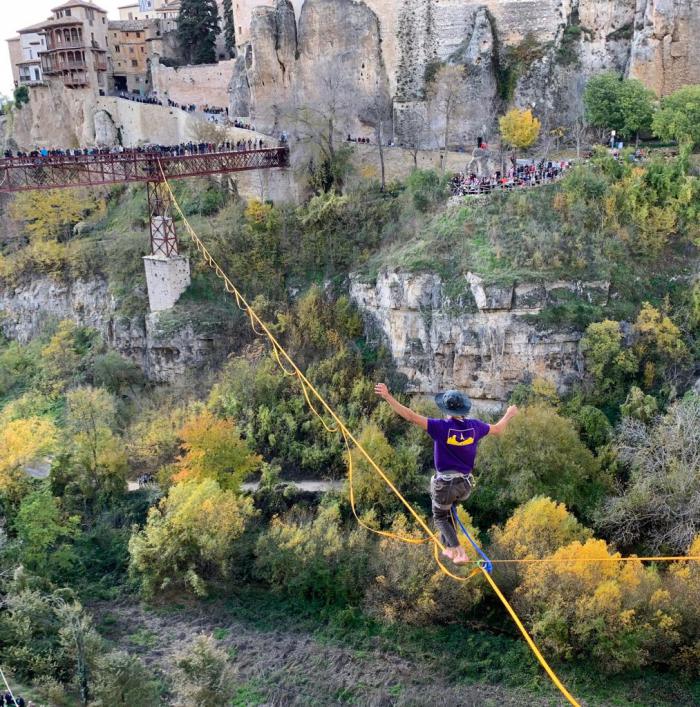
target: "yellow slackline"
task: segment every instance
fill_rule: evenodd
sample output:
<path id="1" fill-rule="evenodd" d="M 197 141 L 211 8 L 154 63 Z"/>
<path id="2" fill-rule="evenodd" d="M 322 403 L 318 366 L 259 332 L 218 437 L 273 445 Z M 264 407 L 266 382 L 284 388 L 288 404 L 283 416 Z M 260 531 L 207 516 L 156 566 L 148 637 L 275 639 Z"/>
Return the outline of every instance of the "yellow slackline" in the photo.
<path id="1" fill-rule="evenodd" d="M 478 573 L 482 573 L 524 637 L 528 645 L 547 674 L 571 705 L 581 707 L 568 691 L 541 653 L 518 616 L 493 579 L 483 566 L 476 567 L 468 576 L 458 576 L 445 567 L 439 556 L 439 552 L 445 549 L 437 535 L 431 531 L 426 522 L 400 492 L 390 479 L 353 435 L 315 387 L 306 377 L 287 352 L 252 308 L 211 255 L 188 221 L 175 197 L 159 162 L 162 178 L 174 205 L 195 245 L 207 264 L 224 283 L 226 292 L 234 296 L 237 306 L 248 315 L 253 331 L 260 336 L 266 336 L 272 346 L 272 353 L 275 360 L 286 375 L 297 377 L 307 404 L 328 432 L 341 432 L 347 451 L 350 502 L 353 514 L 358 523 L 369 531 L 398 541 L 416 544 L 432 541 L 436 563 L 443 574 L 457 581 L 466 582 Z M 391 532 L 376 529 L 363 522 L 356 511 L 353 484 L 353 462 L 351 452 L 351 442 L 385 482 L 425 532 L 426 538 L 406 538 Z M 678 556 L 661 556 L 657 557 L 555 558 L 532 558 L 492 560 L 493 564 L 545 562 L 559 563 L 566 562 L 680 561 L 687 560 L 700 561 L 700 557 Z M 310 392 L 333 422 L 333 426 L 328 424 L 312 402 Z"/>

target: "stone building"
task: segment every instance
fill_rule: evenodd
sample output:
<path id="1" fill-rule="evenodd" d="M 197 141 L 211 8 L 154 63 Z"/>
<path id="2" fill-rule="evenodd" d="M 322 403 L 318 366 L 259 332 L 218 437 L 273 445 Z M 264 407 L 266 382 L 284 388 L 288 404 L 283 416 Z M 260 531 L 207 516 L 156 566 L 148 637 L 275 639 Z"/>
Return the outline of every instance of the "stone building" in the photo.
<path id="1" fill-rule="evenodd" d="M 164 8 L 166 5 L 170 4 L 169 0 L 141 0 L 118 7 L 119 17 L 121 21 L 158 19 L 170 19 L 165 17 L 166 12 Z M 179 13 L 179 5 L 177 9 Z"/>
<path id="2" fill-rule="evenodd" d="M 13 76 L 13 84 L 15 87 L 19 86 L 19 63 L 21 62 L 22 58 L 19 35 L 17 36 L 6 40 L 8 47 Z"/>
<path id="3" fill-rule="evenodd" d="M 37 26 L 45 38 L 46 47 L 40 54 L 43 75 L 49 79 L 61 81 L 67 88 L 88 88 L 103 92 L 107 90 L 107 12 L 88 0 L 69 0 L 52 10 L 53 17 Z"/>
<path id="4" fill-rule="evenodd" d="M 45 50 L 45 36 L 40 33 L 41 25 L 24 28 L 18 31 L 18 37 L 8 41 L 15 85 L 34 85 L 39 84 L 43 81 L 40 53 Z"/>
<path id="5" fill-rule="evenodd" d="M 150 91 L 149 60 L 147 36 L 154 33 L 157 21 L 145 20 L 125 20 L 123 21 L 109 21 L 108 26 L 108 43 L 110 67 L 109 85 L 111 90 L 118 92 L 126 92 L 143 95 L 147 95 Z"/>

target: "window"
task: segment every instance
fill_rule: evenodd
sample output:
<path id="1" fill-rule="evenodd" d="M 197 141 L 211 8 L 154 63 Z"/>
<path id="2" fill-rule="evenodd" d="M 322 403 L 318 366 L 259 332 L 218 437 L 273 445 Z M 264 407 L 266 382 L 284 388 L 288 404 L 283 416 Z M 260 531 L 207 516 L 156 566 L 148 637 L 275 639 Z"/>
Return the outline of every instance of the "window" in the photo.
<path id="1" fill-rule="evenodd" d="M 128 13 L 128 18 L 129 20 L 133 20 L 133 13 L 131 12 Z"/>
<path id="2" fill-rule="evenodd" d="M 134 49 L 133 47 L 129 47 L 129 53 L 132 54 L 134 53 Z"/>
<path id="3" fill-rule="evenodd" d="M 102 24 L 104 25 L 106 22 L 105 16 L 102 16 Z"/>
<path id="4" fill-rule="evenodd" d="M 120 53 L 120 47 L 119 45 L 115 45 L 115 53 Z"/>
<path id="5" fill-rule="evenodd" d="M 138 65 L 138 61 L 134 59 L 132 59 L 131 62 L 131 66 L 133 67 L 137 67 Z"/>
<path id="6" fill-rule="evenodd" d="M 140 49 L 141 53 L 145 53 L 143 52 L 145 51 L 143 46 L 142 45 Z"/>
<path id="7" fill-rule="evenodd" d="M 139 39 L 141 38 L 141 34 L 140 32 L 136 32 L 136 38 Z"/>
<path id="8" fill-rule="evenodd" d="M 71 16 L 72 12 L 71 9 L 66 9 L 65 12 L 65 16 L 67 17 Z"/>

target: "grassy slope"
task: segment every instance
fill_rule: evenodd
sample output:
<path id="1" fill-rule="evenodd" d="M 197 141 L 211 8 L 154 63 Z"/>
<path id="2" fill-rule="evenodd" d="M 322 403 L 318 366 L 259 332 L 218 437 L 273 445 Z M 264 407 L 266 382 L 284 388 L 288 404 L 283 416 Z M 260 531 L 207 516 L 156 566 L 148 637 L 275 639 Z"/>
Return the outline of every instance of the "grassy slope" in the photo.
<path id="1" fill-rule="evenodd" d="M 538 668 L 534 658 L 506 620 L 499 633 L 485 631 L 476 621 L 464 626 L 416 628 L 399 624 L 392 626 L 379 624 L 351 607 L 343 609 L 287 599 L 263 590 L 247 587 L 229 598 L 213 599 L 205 604 L 168 603 L 149 607 L 125 602 L 97 607 L 102 632 L 118 647 L 139 653 L 148 662 L 160 669 L 168 665 L 173 652 L 183 649 L 183 637 L 203 632 L 213 634 L 232 655 L 232 663 L 238 666 L 243 700 L 234 704 L 262 704 L 284 695 L 289 704 L 376 704 L 436 704 L 545 705 L 564 704 L 557 692 Z M 599 671 L 553 665 L 572 692 L 587 705 L 651 706 L 696 704 L 700 698 L 700 686 L 685 684 L 677 678 L 647 671 L 610 678 Z"/>

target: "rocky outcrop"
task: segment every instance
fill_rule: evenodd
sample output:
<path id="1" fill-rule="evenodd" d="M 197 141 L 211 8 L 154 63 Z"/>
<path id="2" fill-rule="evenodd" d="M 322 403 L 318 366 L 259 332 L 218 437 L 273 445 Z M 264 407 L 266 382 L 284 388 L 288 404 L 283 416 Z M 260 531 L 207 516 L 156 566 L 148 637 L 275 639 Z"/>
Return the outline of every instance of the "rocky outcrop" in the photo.
<path id="1" fill-rule="evenodd" d="M 388 82 L 383 60 L 378 19 L 365 3 L 348 0 L 305 0 L 297 21 L 292 4 L 287 0 L 280 0 L 274 7 L 258 7 L 253 11 L 250 32 L 250 46 L 246 50 L 246 81 L 237 78 L 231 98 L 231 113 L 239 114 L 249 91 L 252 118 L 258 128 L 273 134 L 288 128 L 290 112 L 301 106 L 319 107 L 319 115 L 331 111 L 342 117 L 352 132 L 361 130 L 361 114 L 368 101 L 377 94 L 389 95 Z"/>
<path id="2" fill-rule="evenodd" d="M 700 4 L 695 0 L 637 0 L 630 56 L 629 75 L 641 80 L 659 95 L 667 95 L 685 84 L 696 83 L 700 80 Z"/>
<path id="3" fill-rule="evenodd" d="M 184 316 L 179 320 L 174 312 L 149 314 L 145 316 L 127 317 L 119 315 L 115 298 L 110 293 L 107 281 L 101 278 L 64 283 L 40 276 L 25 284 L 12 288 L 0 289 L 0 328 L 6 337 L 24 343 L 39 335 L 50 322 L 68 319 L 98 331 L 109 346 L 139 365 L 148 379 L 154 382 L 173 382 L 177 379 L 209 367 L 225 358 L 230 342 L 224 334 L 217 337 L 196 330 L 194 322 Z"/>
<path id="4" fill-rule="evenodd" d="M 458 296 L 448 296 L 440 277 L 433 273 L 416 274 L 383 270 L 372 285 L 356 277 L 351 278 L 351 298 L 361 309 L 369 331 L 388 345 L 399 371 L 405 374 L 414 392 L 427 393 L 451 387 L 462 389 L 484 406 L 498 407 L 518 383 L 537 377 L 549 379 L 563 390 L 582 377 L 582 360 L 579 347 L 581 333 L 572 329 L 540 330 L 527 318 L 550 304 L 575 298 L 598 304 L 607 302 L 610 287 L 608 282 L 540 282 L 497 285 L 485 283 L 477 274 L 468 273 L 463 290 Z"/>
<path id="5" fill-rule="evenodd" d="M 464 65 L 467 113 L 454 137 L 474 143 L 479 134 L 488 139 L 496 132 L 495 116 L 509 101 L 521 106 L 533 106 L 545 125 L 560 126 L 571 122 L 581 111 L 581 97 L 588 77 L 603 70 L 638 77 L 662 96 L 684 84 L 697 82 L 700 71 L 700 4 L 695 0 L 413 0 L 293 0 L 245 0 L 254 7 L 244 62 L 237 63 L 237 70 L 245 69 L 245 77 L 233 80 L 231 96 L 233 112 L 238 115 L 250 96 L 251 112 L 267 127 L 280 125 L 286 108 L 312 104 L 323 70 L 349 82 L 353 117 L 357 126 L 363 94 L 382 83 L 394 101 L 395 138 L 401 142 L 415 115 L 428 122 L 422 146 L 433 148 L 441 127 L 439 111 L 430 111 L 425 99 L 426 75 L 440 63 Z M 522 44 L 514 93 L 510 95 L 503 63 L 505 55 Z"/>

